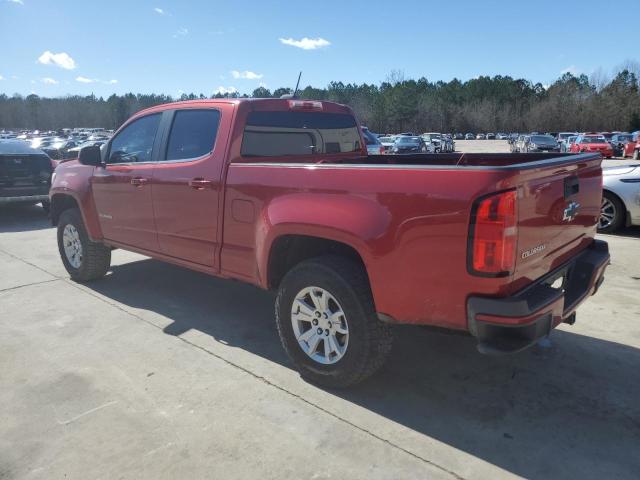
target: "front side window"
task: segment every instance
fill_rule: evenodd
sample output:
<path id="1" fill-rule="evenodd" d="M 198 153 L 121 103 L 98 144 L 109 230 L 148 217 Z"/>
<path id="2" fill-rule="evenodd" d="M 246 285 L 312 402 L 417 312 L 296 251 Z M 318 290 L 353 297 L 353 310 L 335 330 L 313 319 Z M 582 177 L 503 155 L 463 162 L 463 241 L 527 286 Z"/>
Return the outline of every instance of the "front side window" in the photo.
<path id="1" fill-rule="evenodd" d="M 196 158 L 210 153 L 213 149 L 220 121 L 220 114 L 219 110 L 209 109 L 197 110 L 182 110 L 175 113 L 168 142 L 166 154 L 166 160 L 175 160 Z"/>
<path id="2" fill-rule="evenodd" d="M 261 156 L 268 157 L 275 156 L 308 155 L 355 152 L 361 150 L 361 142 L 359 130 L 354 117 L 350 115 L 319 112 L 264 111 L 249 113 L 244 131 L 241 152 L 242 156 L 249 157 Z"/>
<path id="3" fill-rule="evenodd" d="M 113 140 L 110 147 L 110 153 L 108 163 L 133 163 L 148 162 L 152 160 L 152 151 L 161 116 L 160 114 L 152 114 L 136 120 L 124 128 Z"/>

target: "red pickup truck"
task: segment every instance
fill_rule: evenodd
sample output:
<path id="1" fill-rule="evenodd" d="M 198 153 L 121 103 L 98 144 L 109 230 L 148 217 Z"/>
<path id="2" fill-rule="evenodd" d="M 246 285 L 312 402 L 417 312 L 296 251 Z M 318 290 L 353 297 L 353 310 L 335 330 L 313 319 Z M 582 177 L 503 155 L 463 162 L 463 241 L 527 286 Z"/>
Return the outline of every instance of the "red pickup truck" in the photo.
<path id="1" fill-rule="evenodd" d="M 50 194 L 52 221 L 57 224 L 60 256 L 72 279 L 82 282 L 101 278 L 110 267 L 111 249 L 121 248 L 217 276 L 241 280 L 277 292 L 276 322 L 283 346 L 304 377 L 327 386 L 350 386 L 379 369 L 391 348 L 393 323 L 418 324 L 465 331 L 476 337 L 480 352 L 496 354 L 517 352 L 537 342 L 561 322 L 574 323 L 576 307 L 599 288 L 609 259 L 607 243 L 594 239 L 601 204 L 602 176 L 600 154 L 443 154 L 369 155 L 353 111 L 336 103 L 291 99 L 223 99 L 172 103 L 141 111 L 128 120 L 105 146 L 83 148 L 77 161 L 64 162 L 56 169 Z"/>

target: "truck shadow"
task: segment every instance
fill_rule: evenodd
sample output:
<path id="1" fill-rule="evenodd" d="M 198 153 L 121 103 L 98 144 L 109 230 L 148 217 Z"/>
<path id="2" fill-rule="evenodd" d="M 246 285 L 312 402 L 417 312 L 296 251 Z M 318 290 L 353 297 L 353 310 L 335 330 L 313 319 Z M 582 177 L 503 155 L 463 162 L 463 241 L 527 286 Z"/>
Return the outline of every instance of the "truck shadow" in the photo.
<path id="1" fill-rule="evenodd" d="M 12 232 L 31 231 L 40 230 L 52 227 L 47 215 L 40 205 L 28 205 L 11 204 L 7 205 L 0 205 L 0 233 Z"/>
<path id="2" fill-rule="evenodd" d="M 528 478 L 637 478 L 640 462 L 637 447 L 640 443 L 640 384 L 638 377 L 640 350 L 629 346 L 573 333 L 564 327 L 555 331 L 548 347 L 537 346 L 516 356 L 495 358 L 477 354 L 473 338 L 433 332 L 419 327 L 400 327 L 391 359 L 383 371 L 370 380 L 354 388 L 329 393 L 360 406 L 420 434 L 465 452 L 514 474 Z M 239 283 L 221 280 L 152 260 L 144 260 L 114 267 L 111 276 L 88 285 L 101 294 L 128 306 L 153 312 L 172 320 L 163 332 L 176 336 L 193 329 L 211 336 L 218 341 L 242 349 L 289 368 L 290 364 L 281 348 L 273 320 L 273 294 Z M 433 453 L 407 449 L 413 453 L 437 461 Z M 471 467 L 459 464 L 459 469 L 475 476 Z"/>

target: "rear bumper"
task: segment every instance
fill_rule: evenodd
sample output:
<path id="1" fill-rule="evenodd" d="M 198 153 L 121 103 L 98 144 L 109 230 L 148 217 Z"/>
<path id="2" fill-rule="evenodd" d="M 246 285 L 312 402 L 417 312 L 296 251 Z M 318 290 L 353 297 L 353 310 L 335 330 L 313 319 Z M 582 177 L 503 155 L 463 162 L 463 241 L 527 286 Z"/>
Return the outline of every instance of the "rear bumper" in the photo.
<path id="1" fill-rule="evenodd" d="M 604 271 L 610 262 L 608 243 L 596 239 L 591 246 L 576 256 L 570 261 L 546 275 L 513 296 L 502 298 L 470 297 L 467 301 L 468 326 L 470 333 L 478 339 L 478 349 L 481 353 L 494 354 L 505 354 L 518 352 L 531 346 L 546 335 L 561 322 L 573 323 L 577 307 L 589 296 L 595 294 L 604 279 Z M 551 285 L 559 279 L 564 279 L 561 287 L 555 289 Z"/>

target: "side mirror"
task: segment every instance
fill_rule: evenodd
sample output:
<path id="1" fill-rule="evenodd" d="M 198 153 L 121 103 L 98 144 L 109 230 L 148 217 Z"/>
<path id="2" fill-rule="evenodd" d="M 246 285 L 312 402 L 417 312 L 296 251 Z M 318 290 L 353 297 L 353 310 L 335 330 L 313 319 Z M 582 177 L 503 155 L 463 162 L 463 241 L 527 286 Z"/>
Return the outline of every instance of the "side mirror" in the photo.
<path id="1" fill-rule="evenodd" d="M 94 166 L 98 166 L 102 165 L 101 151 L 99 146 L 89 146 L 81 149 L 79 153 L 79 162 L 84 165 Z"/>

